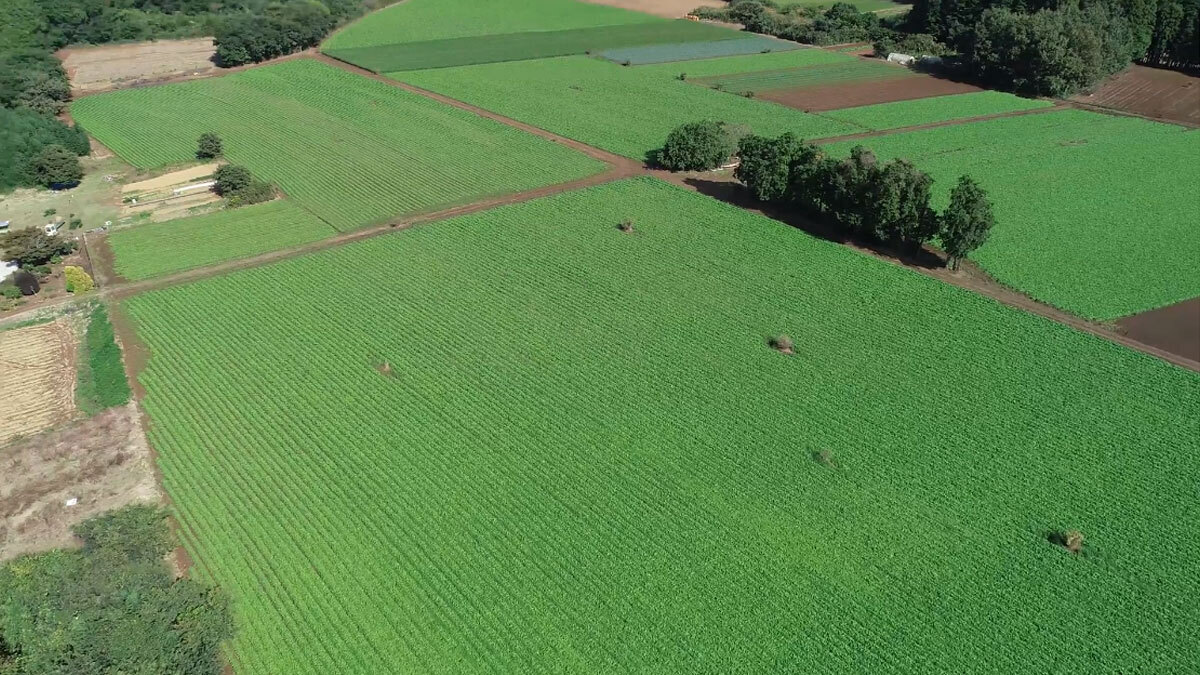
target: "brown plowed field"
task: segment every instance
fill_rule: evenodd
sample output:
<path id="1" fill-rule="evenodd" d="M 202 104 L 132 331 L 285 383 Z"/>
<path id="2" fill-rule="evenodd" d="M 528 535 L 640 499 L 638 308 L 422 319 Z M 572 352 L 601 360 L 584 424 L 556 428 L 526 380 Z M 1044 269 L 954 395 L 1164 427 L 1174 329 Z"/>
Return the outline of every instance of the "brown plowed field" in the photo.
<path id="1" fill-rule="evenodd" d="M 162 40 L 154 42 L 63 49 L 57 53 L 69 77 L 73 96 L 163 80 L 206 76 L 217 68 L 211 59 L 216 51 L 212 38 L 195 38 L 182 40 Z"/>
<path id="2" fill-rule="evenodd" d="M 1135 65 L 1108 79 L 1092 94 L 1079 94 L 1070 99 L 1076 102 L 1126 112 L 1162 120 L 1200 126 L 1200 77 L 1180 72 Z"/>
<path id="3" fill-rule="evenodd" d="M 980 87 L 924 74 L 914 74 L 914 76 L 822 85 L 790 89 L 783 89 L 758 92 L 756 97 L 801 110 L 818 112 L 881 103 L 981 91 Z"/>
<path id="4" fill-rule="evenodd" d="M 1195 298 L 1173 305 L 1123 318 L 1117 321 L 1117 328 L 1123 334 L 1140 342 L 1186 357 L 1195 361 L 1200 361 L 1200 298 Z"/>
<path id="5" fill-rule="evenodd" d="M 76 340 L 76 328 L 69 317 L 46 323 L 0 332 L 0 408 L 0 446 L 20 436 L 33 435 L 75 415 L 74 396 Z"/>

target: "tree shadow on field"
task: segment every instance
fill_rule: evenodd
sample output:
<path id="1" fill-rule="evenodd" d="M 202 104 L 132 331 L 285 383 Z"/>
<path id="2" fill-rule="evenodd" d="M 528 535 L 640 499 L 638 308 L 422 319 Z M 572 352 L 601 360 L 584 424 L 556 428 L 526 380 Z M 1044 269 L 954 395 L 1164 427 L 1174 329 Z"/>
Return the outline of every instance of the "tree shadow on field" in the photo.
<path id="1" fill-rule="evenodd" d="M 916 252 L 899 250 L 881 243 L 852 236 L 836 226 L 809 218 L 796 209 L 760 202 L 740 182 L 729 180 L 716 180 L 699 177 L 687 177 L 683 181 L 700 193 L 721 201 L 777 220 L 820 239 L 840 244 L 848 244 L 900 262 L 906 265 L 926 269 L 946 268 L 946 261 L 940 253 L 926 245 Z"/>

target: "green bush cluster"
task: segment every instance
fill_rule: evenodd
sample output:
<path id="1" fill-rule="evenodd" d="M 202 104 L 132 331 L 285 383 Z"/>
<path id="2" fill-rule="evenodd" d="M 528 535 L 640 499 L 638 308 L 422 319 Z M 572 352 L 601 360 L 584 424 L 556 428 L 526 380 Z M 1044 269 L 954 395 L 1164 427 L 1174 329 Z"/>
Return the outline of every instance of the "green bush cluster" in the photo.
<path id="1" fill-rule="evenodd" d="M 272 185 L 253 176 L 248 168 L 237 165 L 223 165 L 216 170 L 214 177 L 216 182 L 215 191 L 227 199 L 230 207 L 244 206 L 271 200 L 275 195 L 275 190 Z"/>
<path id="2" fill-rule="evenodd" d="M 16 559 L 0 568 L 0 673 L 7 675 L 97 675 L 113 673 L 174 673 L 190 675 L 215 675 L 223 669 L 219 645 L 234 633 L 228 598 L 219 590 L 186 578 L 174 579 L 163 558 L 173 545 L 163 511 L 152 505 L 132 505 L 83 522 L 73 529 L 84 542 L 83 550 L 57 550 Z"/>
<path id="3" fill-rule="evenodd" d="M 105 409 L 122 405 L 129 401 L 131 393 L 125 374 L 120 348 L 116 345 L 114 332 L 105 307 L 101 305 L 93 309 L 81 349 L 76 389 L 77 406 L 86 414 L 93 415 Z"/>

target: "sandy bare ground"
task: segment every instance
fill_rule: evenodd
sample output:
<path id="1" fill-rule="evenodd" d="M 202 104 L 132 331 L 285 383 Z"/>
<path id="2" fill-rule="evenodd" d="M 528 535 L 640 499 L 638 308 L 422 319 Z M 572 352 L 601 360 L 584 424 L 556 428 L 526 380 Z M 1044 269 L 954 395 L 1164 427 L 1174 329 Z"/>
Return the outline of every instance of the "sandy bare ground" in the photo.
<path id="1" fill-rule="evenodd" d="M 135 84 L 188 77 L 202 77 L 217 69 L 212 60 L 215 50 L 212 37 L 179 40 L 164 40 L 152 42 L 91 47 L 67 48 L 57 52 L 70 79 L 73 95 L 109 90 Z"/>
<path id="2" fill-rule="evenodd" d="M 200 181 L 212 175 L 220 165 L 219 163 L 209 163 L 175 171 L 152 178 L 123 185 L 121 189 L 123 194 L 127 194 L 143 192 L 150 192 L 166 188 Z"/>
<path id="3" fill-rule="evenodd" d="M 72 317 L 64 317 L 51 322 L 8 330 L 0 331 L 0 446 L 19 437 L 35 434 L 74 415 L 75 359 L 78 329 Z"/>
<path id="4" fill-rule="evenodd" d="M 699 6 L 714 7 L 724 7 L 725 3 L 715 0 L 583 0 L 592 4 L 598 4 L 612 6 L 668 18 L 679 18 L 688 14 Z"/>
<path id="5" fill-rule="evenodd" d="M 159 502 L 160 495 L 136 404 L 130 404 L 102 412 L 94 417 L 69 423 L 36 437 L 26 439 L 0 449 L 0 516 L 0 561 L 23 554 L 78 544 L 69 530 L 73 525 L 103 512 L 134 502 Z M 72 506 L 66 505 L 69 499 L 78 500 Z"/>

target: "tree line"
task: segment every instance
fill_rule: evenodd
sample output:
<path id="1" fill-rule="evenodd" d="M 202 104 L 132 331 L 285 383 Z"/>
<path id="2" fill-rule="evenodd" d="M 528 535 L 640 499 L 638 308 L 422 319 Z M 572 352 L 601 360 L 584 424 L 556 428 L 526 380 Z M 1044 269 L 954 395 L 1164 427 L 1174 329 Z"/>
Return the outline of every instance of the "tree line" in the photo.
<path id="1" fill-rule="evenodd" d="M 957 51 L 967 71 L 985 84 L 1029 94 L 1064 96 L 1096 85 L 1100 80 L 1136 61 L 1183 68 L 1200 66 L 1200 0 L 915 0 L 907 25 L 910 30 L 931 34 Z"/>
<path id="2" fill-rule="evenodd" d="M 774 0 L 738 0 L 723 8 L 700 7 L 692 13 L 702 18 L 740 23 L 748 31 L 808 44 L 825 45 L 876 40 L 896 37 L 898 20 L 859 10 L 847 2 L 836 2 L 827 8 L 794 4 L 782 4 Z"/>

